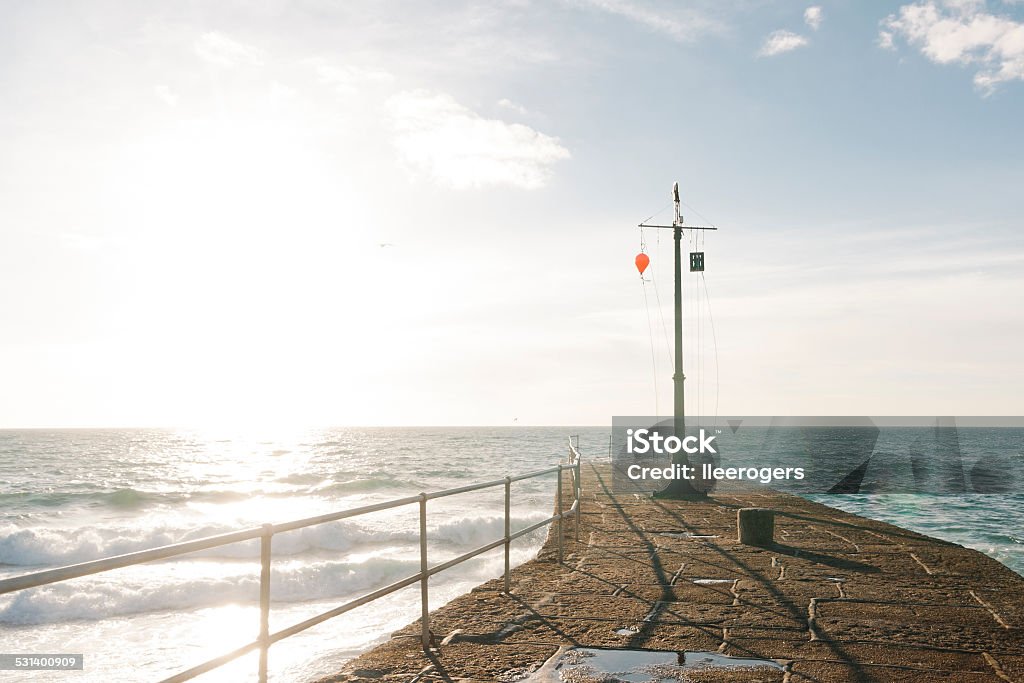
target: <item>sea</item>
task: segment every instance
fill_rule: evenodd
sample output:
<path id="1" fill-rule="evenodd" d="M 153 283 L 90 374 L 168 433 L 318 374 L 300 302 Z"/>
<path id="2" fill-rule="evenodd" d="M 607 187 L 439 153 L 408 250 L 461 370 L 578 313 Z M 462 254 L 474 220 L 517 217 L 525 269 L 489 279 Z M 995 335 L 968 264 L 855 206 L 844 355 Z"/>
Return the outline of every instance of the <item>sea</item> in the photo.
<path id="1" fill-rule="evenodd" d="M 568 437 L 577 435 L 584 460 L 608 460 L 610 427 L 393 428 L 378 427 L 280 431 L 156 430 L 0 430 L 0 578 L 209 536 L 268 523 L 282 522 L 546 468 L 566 459 Z M 150 681 L 162 679 L 253 640 L 259 631 L 259 545 L 250 541 L 0 596 L 0 652 L 16 654 L 84 654 L 83 672 L 3 672 L 3 680 Z M 279 630 L 419 571 L 418 505 L 408 506 L 275 535 L 272 548 L 270 631 Z M 819 502 L 975 548 L 1024 574 L 1024 494 L 1008 492 L 997 494 L 929 495 L 925 494 L 815 495 Z M 269 654 L 270 681 L 310 681 L 329 674 L 419 616 L 419 586 L 413 585 L 273 645 Z M 428 555 L 433 565 L 503 536 L 503 486 L 428 502 Z M 499 548 L 434 576 L 429 584 L 431 610 L 503 572 L 503 551 Z M 512 530 L 528 526 L 551 515 L 556 480 L 551 474 L 512 484 Z M 196 680 L 220 682 L 256 680 L 257 660 L 255 652 Z M 513 566 L 533 558 L 547 535 L 543 528 L 512 543 Z"/>

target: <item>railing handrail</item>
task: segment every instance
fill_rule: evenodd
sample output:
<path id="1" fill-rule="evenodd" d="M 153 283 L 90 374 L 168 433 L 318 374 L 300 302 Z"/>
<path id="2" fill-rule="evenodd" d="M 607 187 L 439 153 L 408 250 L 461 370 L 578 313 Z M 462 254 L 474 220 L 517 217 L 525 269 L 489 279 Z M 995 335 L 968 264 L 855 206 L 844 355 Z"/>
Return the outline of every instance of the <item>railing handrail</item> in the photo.
<path id="1" fill-rule="evenodd" d="M 0 580 L 0 595 L 153 561 L 174 557 L 260 538 L 261 554 L 260 597 L 260 632 L 258 638 L 229 652 L 165 679 L 162 683 L 173 683 L 189 680 L 257 649 L 261 650 L 259 680 L 265 682 L 267 673 L 267 651 L 271 644 L 417 582 L 421 582 L 422 642 L 425 649 L 431 646 L 427 584 L 429 577 L 498 547 L 505 546 L 504 588 L 506 593 L 510 593 L 510 545 L 512 541 L 553 522 L 558 524 L 558 563 L 563 562 L 563 519 L 575 513 L 575 534 L 579 541 L 580 505 L 580 455 L 577 436 L 569 438 L 569 463 L 495 480 L 411 496 L 322 515 L 255 527 L 35 572 Z M 337 607 L 271 634 L 269 630 L 271 541 L 276 534 L 390 509 L 415 503 L 420 504 L 420 532 L 421 568 L 417 573 L 354 599 Z M 431 567 L 427 564 L 426 511 L 427 501 L 497 486 L 505 487 L 505 521 L 503 537 Z M 556 514 L 514 532 L 510 531 L 510 483 L 557 472 Z M 573 502 L 570 508 L 562 510 L 562 473 L 569 469 L 573 478 Z"/>

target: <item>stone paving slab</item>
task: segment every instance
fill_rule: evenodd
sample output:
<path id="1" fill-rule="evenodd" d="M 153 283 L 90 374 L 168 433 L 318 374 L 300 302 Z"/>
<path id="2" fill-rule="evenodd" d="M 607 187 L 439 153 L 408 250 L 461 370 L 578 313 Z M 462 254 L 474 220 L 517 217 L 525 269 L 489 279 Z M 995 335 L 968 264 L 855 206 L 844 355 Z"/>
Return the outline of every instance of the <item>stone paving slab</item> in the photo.
<path id="1" fill-rule="evenodd" d="M 981 553 L 876 521 L 868 520 L 789 495 L 730 491 L 702 499 L 675 502 L 610 492 L 610 466 L 584 466 L 580 541 L 575 543 L 572 523 L 567 524 L 564 564 L 556 563 L 557 540 L 552 532 L 537 558 L 513 570 L 508 596 L 500 579 L 490 581 L 431 613 L 435 647 L 425 653 L 420 646 L 418 621 L 402 629 L 387 642 L 352 661 L 326 681 L 522 681 L 566 647 L 624 648 L 723 655 L 777 661 L 783 668 L 687 670 L 686 681 L 869 683 L 961 681 L 983 683 L 1024 682 L 1024 578 Z M 736 509 L 755 506 L 776 510 L 776 544 L 768 549 L 746 546 L 736 542 Z"/>

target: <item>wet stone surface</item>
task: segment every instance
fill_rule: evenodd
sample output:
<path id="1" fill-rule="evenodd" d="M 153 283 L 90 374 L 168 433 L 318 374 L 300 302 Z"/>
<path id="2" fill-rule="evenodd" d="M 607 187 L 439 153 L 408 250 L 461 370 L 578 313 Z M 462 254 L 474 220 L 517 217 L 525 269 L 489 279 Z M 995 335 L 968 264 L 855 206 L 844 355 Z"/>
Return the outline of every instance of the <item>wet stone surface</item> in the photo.
<path id="1" fill-rule="evenodd" d="M 690 675 L 697 672 L 739 676 L 757 669 L 782 670 L 783 666 L 771 660 L 728 656 L 713 652 L 688 651 L 682 652 L 628 649 L 571 648 L 556 655 L 539 670 L 524 679 L 533 683 L 605 683 L 616 681 L 643 683 L 667 683 L 691 681 Z"/>

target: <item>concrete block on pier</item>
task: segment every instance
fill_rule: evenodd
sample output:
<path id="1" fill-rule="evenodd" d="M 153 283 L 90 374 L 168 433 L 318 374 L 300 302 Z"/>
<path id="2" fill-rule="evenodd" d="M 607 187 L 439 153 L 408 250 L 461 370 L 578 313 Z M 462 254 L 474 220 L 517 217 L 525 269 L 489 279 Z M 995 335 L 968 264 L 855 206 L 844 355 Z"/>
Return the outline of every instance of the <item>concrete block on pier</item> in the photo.
<path id="1" fill-rule="evenodd" d="M 774 511 L 766 508 L 742 508 L 737 511 L 738 539 L 741 543 L 755 546 L 766 547 L 773 545 L 774 527 Z"/>

